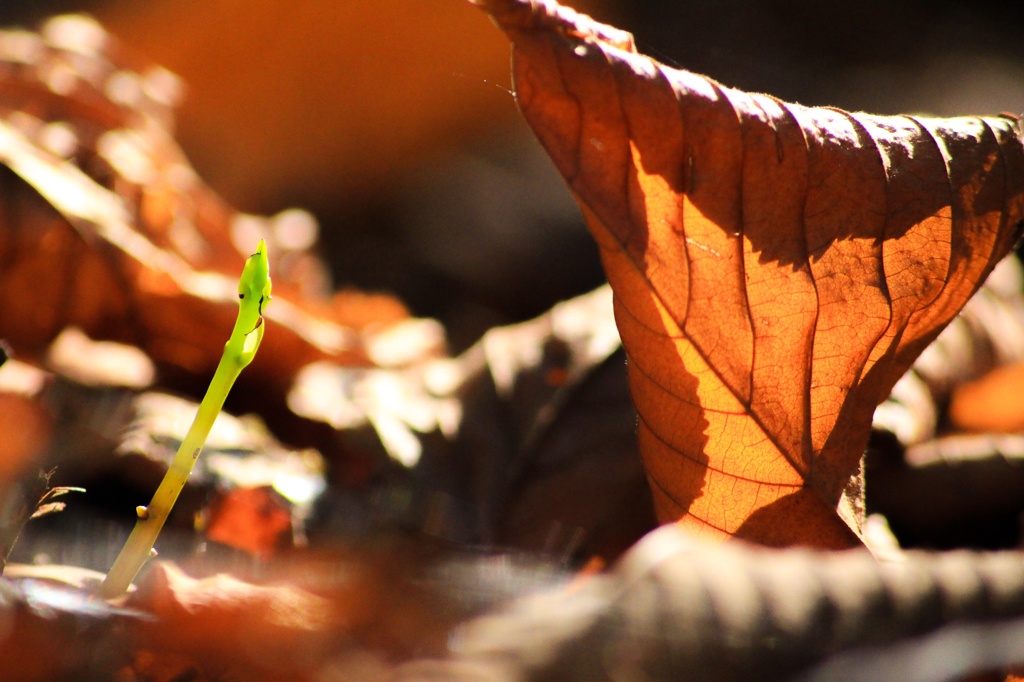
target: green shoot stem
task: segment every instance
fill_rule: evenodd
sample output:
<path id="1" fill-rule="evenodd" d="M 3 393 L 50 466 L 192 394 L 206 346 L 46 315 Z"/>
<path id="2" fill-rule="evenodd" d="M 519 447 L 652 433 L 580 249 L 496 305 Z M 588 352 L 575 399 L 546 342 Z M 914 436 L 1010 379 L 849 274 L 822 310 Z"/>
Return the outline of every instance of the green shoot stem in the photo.
<path id="1" fill-rule="evenodd" d="M 247 261 L 239 283 L 239 312 L 232 335 L 226 344 L 216 371 L 194 419 L 173 461 L 148 506 L 136 508 L 138 518 L 134 528 L 97 593 L 100 598 L 111 599 L 124 594 L 143 566 L 155 554 L 154 547 L 156 540 L 190 475 L 208 436 L 233 384 L 243 369 L 251 362 L 261 342 L 264 330 L 261 308 L 269 301 L 271 289 L 265 242 L 261 240 L 256 252 Z"/>

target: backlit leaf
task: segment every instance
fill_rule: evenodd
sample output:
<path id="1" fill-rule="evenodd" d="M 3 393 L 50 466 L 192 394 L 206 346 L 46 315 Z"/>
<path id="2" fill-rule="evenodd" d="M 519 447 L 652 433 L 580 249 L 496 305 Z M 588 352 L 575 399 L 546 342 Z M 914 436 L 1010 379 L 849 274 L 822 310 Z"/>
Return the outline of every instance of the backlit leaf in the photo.
<path id="1" fill-rule="evenodd" d="M 614 292 L 617 324 L 629 357 L 631 391 L 639 414 L 638 439 L 660 518 L 715 536 L 738 536 L 770 544 L 848 545 L 857 541 L 834 511 L 851 476 L 857 473 L 874 409 L 913 360 L 959 310 L 1018 237 L 1024 212 L 1024 153 L 1014 121 L 1004 118 L 883 117 L 789 104 L 766 95 L 741 92 L 637 54 L 630 35 L 546 0 L 476 0 L 509 36 L 514 46 L 514 82 L 520 108 L 577 198 L 597 243 Z"/>

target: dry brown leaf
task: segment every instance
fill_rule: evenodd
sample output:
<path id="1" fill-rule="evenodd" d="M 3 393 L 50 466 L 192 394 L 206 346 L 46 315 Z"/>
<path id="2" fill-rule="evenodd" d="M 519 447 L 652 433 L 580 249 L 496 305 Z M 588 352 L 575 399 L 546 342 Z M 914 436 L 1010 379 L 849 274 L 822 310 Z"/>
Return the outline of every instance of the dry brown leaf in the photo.
<path id="1" fill-rule="evenodd" d="M 0 579 L 0 622 L 4 623 L 0 635 L 0 666 L 4 679 L 21 682 L 43 682 L 71 679 L 115 679 L 112 674 L 125 663 L 124 626 L 139 615 L 92 599 L 89 592 L 77 588 L 96 579 L 97 574 L 79 569 L 52 567 L 24 567 L 17 571 L 20 580 Z M 112 628 L 118 628 L 119 635 L 111 635 Z"/>
<path id="2" fill-rule="evenodd" d="M 908 447 L 934 438 L 940 427 L 958 423 L 958 417 L 947 414 L 947 406 L 960 387 L 975 381 L 999 367 L 1024 362 L 1024 270 L 1018 258 L 1012 256 L 1001 260 L 981 288 L 964 307 L 961 312 L 921 354 L 907 373 L 895 385 L 888 399 L 876 409 L 873 420 L 873 430 L 892 433 L 898 445 Z"/>
<path id="3" fill-rule="evenodd" d="M 604 287 L 560 303 L 536 319 L 491 329 L 463 355 L 392 370 L 341 367 L 320 362 L 301 371 L 288 402 L 298 414 L 329 424 L 346 437 L 379 444 L 381 462 L 390 460 L 403 466 L 378 466 L 372 501 L 357 513 L 351 504 L 325 517 L 340 521 L 338 528 L 353 527 L 369 512 L 378 524 L 384 517 L 453 543 L 507 547 L 534 552 L 574 565 L 596 555 L 608 563 L 655 524 L 634 436 L 635 412 L 629 399 L 620 341 L 613 321 L 611 288 Z M 329 492 L 319 506 L 322 512 L 343 499 Z"/>
<path id="4" fill-rule="evenodd" d="M 49 19 L 37 33 L 18 30 L 0 31 L 0 216 L 0 333 L 22 358 L 43 361 L 47 345 L 67 325 L 79 326 L 88 337 L 137 345 L 155 362 L 161 383 L 180 390 L 201 391 L 217 363 L 237 310 L 237 278 L 246 256 L 260 237 L 266 238 L 271 253 L 275 303 L 266 312 L 275 332 L 268 335 L 261 357 L 243 377 L 233 399 L 237 407 L 275 414 L 291 428 L 283 397 L 298 369 L 309 363 L 327 359 L 344 364 L 370 364 L 366 332 L 409 318 L 404 308 L 391 297 L 328 292 L 324 266 L 312 252 L 318 228 L 310 215 L 291 209 L 269 219 L 246 215 L 229 207 L 200 180 L 173 138 L 174 113 L 182 85 L 168 71 L 131 55 L 93 20 L 80 15 Z"/>
<path id="5" fill-rule="evenodd" d="M 249 488 L 239 488 L 227 492 L 215 500 L 208 512 L 204 533 L 207 539 L 242 550 L 262 558 L 293 545 L 293 532 L 292 511 L 287 500 L 277 493 L 269 486 Z"/>
<path id="6" fill-rule="evenodd" d="M 898 561 L 880 562 L 867 551 L 819 552 L 799 548 L 777 551 L 735 543 L 709 546 L 669 525 L 647 535 L 607 574 L 590 578 L 563 589 L 520 599 L 465 624 L 447 661 L 417 661 L 399 668 L 390 679 L 403 682 L 540 682 L 609 682 L 620 680 L 715 682 L 758 680 L 768 682 L 859 680 L 961 680 L 971 673 L 1019 664 L 1024 658 L 1019 645 L 1024 628 L 1024 577 L 1020 553 L 906 552 Z"/>
<path id="7" fill-rule="evenodd" d="M 857 541 L 834 511 L 863 454 L 874 409 L 923 348 L 957 312 L 1018 237 L 1024 212 L 1024 152 L 1013 120 L 997 118 L 936 119 L 874 116 L 788 104 L 769 96 L 744 93 L 636 54 L 631 36 L 547 0 L 477 0 L 513 41 L 515 87 L 520 108 L 579 201 L 601 254 L 615 297 L 617 322 L 629 357 L 631 391 L 640 416 L 639 443 L 660 518 L 717 537 L 735 536 L 771 544 L 846 546 Z"/>
<path id="8" fill-rule="evenodd" d="M 247 679 L 267 679 L 268 670 L 280 674 L 295 667 L 301 670 L 301 662 L 322 658 L 332 632 L 334 609 L 326 599 L 290 585 L 267 586 L 251 584 L 223 574 L 203 579 L 191 578 L 173 565 L 161 562 L 154 567 L 136 593 L 130 597 L 129 604 L 158 618 L 146 631 L 150 648 L 157 647 L 162 651 L 179 653 L 201 663 L 222 658 L 224 651 L 234 651 L 237 663 L 233 668 Z"/>
<path id="9" fill-rule="evenodd" d="M 977 432 L 982 431 L 1002 433 L 1019 432 L 1024 429 L 1024 407 L 1020 400 L 1022 386 L 1024 386 L 1024 362 L 998 367 L 977 380 L 959 387 L 953 395 L 949 408 L 949 416 L 952 423 L 959 428 Z"/>
<path id="10" fill-rule="evenodd" d="M 108 2 L 94 8 L 106 26 L 126 43 L 184 77 L 190 94 L 181 111 L 181 134 L 199 166 L 235 202 L 249 207 L 271 204 L 280 197 L 317 189 L 347 204 L 340 192 L 378 191 L 400 169 L 421 162 L 425 155 L 488 125 L 494 115 L 511 119 L 503 92 L 479 85 L 507 67 L 507 55 L 485 30 L 485 19 L 459 2 L 407 2 L 403 0 L 364 0 L 299 7 L 285 0 L 261 0 L 243 13 L 232 0 L 212 0 L 189 8 L 171 0 L 147 2 Z"/>
<path id="11" fill-rule="evenodd" d="M 173 138 L 174 114 L 182 86 L 172 73 L 128 53 L 91 18 L 75 15 L 52 18 L 36 33 L 18 30 L 0 31 L 0 162 L 7 168 L 0 177 L 5 223 L 0 238 L 4 295 L 0 323 L 15 349 L 26 355 L 36 353 L 64 326 L 77 323 L 88 333 L 140 343 L 156 360 L 191 369 L 218 359 L 220 351 L 206 352 L 204 326 L 193 324 L 187 339 L 181 338 L 187 315 L 210 319 L 233 318 L 234 311 L 223 303 L 235 298 L 235 281 L 249 249 L 261 236 L 266 238 L 273 254 L 276 310 L 267 314 L 288 330 L 292 354 L 307 359 L 359 354 L 358 339 L 347 326 L 388 323 L 407 317 L 403 308 L 391 299 L 353 296 L 353 319 L 342 317 L 327 293 L 324 266 L 310 253 L 318 231 L 313 217 L 293 209 L 268 219 L 241 214 L 225 204 L 197 176 Z"/>
<path id="12" fill-rule="evenodd" d="M 0 371 L 0 431 L 3 435 L 0 444 L 0 487 L 17 480 L 38 464 L 38 458 L 48 445 L 53 435 L 53 426 L 51 417 L 40 402 L 39 397 L 47 380 L 45 373 L 17 361 L 8 361 Z"/>

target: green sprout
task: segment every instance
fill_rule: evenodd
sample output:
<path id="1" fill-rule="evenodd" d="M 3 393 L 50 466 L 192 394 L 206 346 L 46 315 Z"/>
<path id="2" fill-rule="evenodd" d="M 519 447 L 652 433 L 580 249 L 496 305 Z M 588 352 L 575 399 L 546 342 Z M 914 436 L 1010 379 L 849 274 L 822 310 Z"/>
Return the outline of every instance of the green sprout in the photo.
<path id="1" fill-rule="evenodd" d="M 173 506 L 191 473 L 206 440 L 232 386 L 241 372 L 253 359 L 263 338 L 263 308 L 271 299 L 271 283 L 266 245 L 261 239 L 255 252 L 247 259 L 239 283 L 239 311 L 232 333 L 226 344 L 216 371 L 194 419 L 172 463 L 148 506 L 136 508 L 138 519 L 133 530 L 98 591 L 98 596 L 108 600 L 123 595 L 147 560 L 155 555 L 154 544 Z"/>

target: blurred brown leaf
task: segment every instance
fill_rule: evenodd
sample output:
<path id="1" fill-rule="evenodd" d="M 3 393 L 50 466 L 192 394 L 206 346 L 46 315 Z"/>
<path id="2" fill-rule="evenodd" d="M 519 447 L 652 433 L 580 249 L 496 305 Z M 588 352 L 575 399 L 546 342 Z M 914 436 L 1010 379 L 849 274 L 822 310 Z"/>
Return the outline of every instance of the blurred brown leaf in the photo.
<path id="1" fill-rule="evenodd" d="M 972 409 L 959 394 L 961 387 L 974 385 L 990 372 L 999 372 L 1001 367 L 1024 361 L 1024 269 L 1017 257 L 1009 257 L 1000 262 L 978 292 L 936 340 L 923 351 L 911 368 L 895 385 L 888 399 L 875 410 L 873 429 L 891 432 L 902 446 L 909 447 L 935 437 L 939 432 L 955 428 L 968 428 L 960 416 L 949 410 L 951 400 L 959 404 L 957 411 Z M 992 414 L 1010 414 L 1014 401 L 992 406 Z M 979 418 L 990 411 L 979 404 L 981 409 L 973 412 Z"/>
<path id="2" fill-rule="evenodd" d="M 239 488 L 225 492 L 215 500 L 206 513 L 204 536 L 209 540 L 242 550 L 261 558 L 267 557 L 279 550 L 293 546 L 292 511 L 287 500 L 274 492 L 270 486 L 253 488 Z"/>
<path id="3" fill-rule="evenodd" d="M 553 680 L 591 682 L 631 679 L 725 682 L 756 679 L 765 681 L 894 680 L 921 682 L 962 679 L 965 675 L 1021 662 L 1020 637 L 1024 630 L 1024 575 L 1021 553 L 906 553 L 891 563 L 880 563 L 867 551 L 824 552 L 799 549 L 774 550 L 740 543 L 709 545 L 673 525 L 646 535 L 608 574 L 588 578 L 565 589 L 524 598 L 468 623 L 459 630 L 458 645 L 444 661 L 417 661 L 399 668 L 394 681 L 500 682 Z"/>
<path id="4" fill-rule="evenodd" d="M 613 561 L 655 523 L 635 443 L 635 412 L 630 401 L 620 343 L 614 324 L 610 289 L 606 286 L 560 303 L 533 320 L 489 330 L 475 345 L 455 359 L 437 359 L 398 369 L 341 367 L 327 363 L 313 364 L 301 372 L 288 401 L 300 415 L 330 424 L 346 437 L 377 446 L 375 505 L 370 509 L 339 505 L 326 521 L 339 527 L 358 527 L 366 516 L 411 527 L 452 542 L 512 547 L 547 556 L 570 566 L 596 556 Z"/>
<path id="5" fill-rule="evenodd" d="M 996 368 L 972 382 L 960 386 L 953 395 L 949 408 L 949 416 L 953 424 L 960 429 L 978 432 L 1012 433 L 1024 430 L 1024 404 L 1021 400 L 1022 390 L 1024 386 L 1024 364 L 1016 363 Z"/>
<path id="6" fill-rule="evenodd" d="M 64 327 L 77 326 L 89 337 L 137 345 L 155 362 L 162 383 L 198 390 L 188 382 L 204 383 L 216 364 L 236 313 L 237 279 L 246 255 L 260 237 L 266 237 L 271 253 L 275 303 L 267 312 L 268 322 L 274 326 L 260 358 L 239 384 L 261 389 L 238 392 L 236 399 L 248 409 L 286 413 L 283 397 L 297 370 L 308 363 L 327 359 L 344 364 L 370 364 L 364 340 L 375 331 L 408 317 L 404 307 L 391 297 L 347 292 L 331 295 L 324 266 L 314 254 L 317 226 L 309 214 L 289 210 L 271 218 L 244 215 L 230 208 L 200 181 L 173 138 L 174 110 L 182 86 L 175 76 L 127 51 L 93 20 L 79 15 L 52 18 L 36 33 L 19 30 L 0 31 L 0 260 L 0 333 L 21 357 L 41 361 L 48 345 Z"/>
<path id="7" fill-rule="evenodd" d="M 186 5 L 170 0 L 145 2 L 107 2 L 93 10 L 110 30 L 135 49 L 180 74 L 188 84 L 188 96 L 181 113 L 181 137 L 205 175 L 235 203 L 245 207 L 273 206 L 291 192 L 309 196 L 319 193 L 343 202 L 361 193 L 371 192 L 449 145 L 490 129 L 496 116 L 512 123 L 515 113 L 503 88 L 507 83 L 507 50 L 488 33 L 485 19 L 466 4 L 444 0 L 350 0 L 344 3 L 299 5 L 280 0 L 239 3 L 233 0 L 214 0 Z"/>
<path id="8" fill-rule="evenodd" d="M 39 397 L 47 381 L 46 373 L 18 361 L 7 361 L 0 370 L 0 452 L 0 487 L 17 480 L 38 464 L 38 460 L 53 436 L 53 426 L 51 417 L 40 403 Z"/>
<path id="9" fill-rule="evenodd" d="M 152 642 L 163 652 L 183 654 L 200 666 L 215 668 L 223 664 L 225 653 L 234 652 L 232 670 L 248 679 L 274 679 L 273 675 L 292 673 L 298 676 L 292 679 L 308 679 L 296 661 L 322 659 L 332 631 L 333 607 L 324 599 L 293 585 L 264 586 L 248 583 L 223 574 L 203 579 L 192 578 L 173 565 L 160 563 L 151 570 L 146 580 L 130 598 L 128 604 L 158 617 L 149 629 Z"/>

